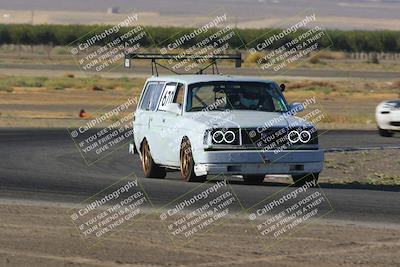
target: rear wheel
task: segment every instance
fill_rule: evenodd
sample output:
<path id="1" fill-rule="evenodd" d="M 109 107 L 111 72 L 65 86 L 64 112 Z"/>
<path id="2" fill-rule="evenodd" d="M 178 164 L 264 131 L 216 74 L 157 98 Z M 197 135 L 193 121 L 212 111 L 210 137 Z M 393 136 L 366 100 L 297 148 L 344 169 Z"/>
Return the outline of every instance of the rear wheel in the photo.
<path id="1" fill-rule="evenodd" d="M 384 137 L 392 137 L 394 133 L 387 130 L 386 130 L 379 128 L 378 127 L 379 134 Z"/>
<path id="2" fill-rule="evenodd" d="M 243 175 L 244 184 L 249 185 L 259 185 L 263 183 L 265 176 L 266 175 Z"/>
<path id="3" fill-rule="evenodd" d="M 206 176 L 196 176 L 195 172 L 194 171 L 194 162 L 191 147 L 190 141 L 186 138 L 184 138 L 181 145 L 180 154 L 180 165 L 181 175 L 184 180 L 190 182 L 202 182 L 206 180 Z"/>
<path id="4" fill-rule="evenodd" d="M 144 140 L 142 145 L 141 152 L 142 157 L 141 158 L 143 171 L 146 178 L 165 178 L 166 174 L 166 169 L 157 165 L 154 161 L 151 155 L 149 146 L 146 140 Z"/>
<path id="5" fill-rule="evenodd" d="M 318 181 L 319 175 L 319 173 L 308 173 L 310 174 L 292 175 L 292 177 L 293 181 L 296 187 L 297 186 L 301 186 L 305 184 L 307 183 L 305 182 L 311 182 L 315 181 L 315 185 Z"/>

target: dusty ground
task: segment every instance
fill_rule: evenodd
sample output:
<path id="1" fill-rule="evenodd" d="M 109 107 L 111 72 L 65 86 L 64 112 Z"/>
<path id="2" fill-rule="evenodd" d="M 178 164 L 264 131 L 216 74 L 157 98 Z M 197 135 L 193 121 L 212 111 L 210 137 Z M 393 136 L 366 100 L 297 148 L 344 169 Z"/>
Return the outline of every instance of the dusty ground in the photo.
<path id="1" fill-rule="evenodd" d="M 0 266 L 164 266 L 314 266 L 400 266 L 400 227 L 391 225 L 365 225 L 348 222 L 320 221 L 320 223 L 309 225 L 281 242 L 267 239 L 268 249 L 257 239 L 250 226 L 242 218 L 231 219 L 183 247 L 174 247 L 162 226 L 154 215 L 150 215 L 114 234 L 108 237 L 95 247 L 88 248 L 66 214 L 67 208 L 53 205 L 49 206 L 2 204 L 0 208 Z"/>
<path id="2" fill-rule="evenodd" d="M 89 89 L 85 90 L 78 89 L 48 90 L 45 88 L 18 88 L 12 92 L 8 92 L 0 91 L 0 127 L 69 127 L 80 119 L 78 114 L 82 108 L 87 112 L 92 114 L 109 105 L 113 105 L 117 106 L 125 102 L 129 98 L 138 98 L 138 91 L 132 93 L 124 90 L 93 91 Z"/>
<path id="3" fill-rule="evenodd" d="M 345 152 L 325 153 L 324 169 L 321 175 L 320 182 L 339 183 L 353 183 L 391 185 L 400 185 L 400 149 L 389 149 L 387 150 L 375 150 L 351 152 Z"/>
<path id="4" fill-rule="evenodd" d="M 400 149 L 387 149 L 385 150 L 373 150 L 341 152 L 325 153 L 324 168 L 319 177 L 319 183 L 325 184 L 340 185 L 345 184 L 350 186 L 353 185 L 362 185 L 366 187 L 377 185 L 393 187 L 399 188 L 400 184 Z M 291 176 L 271 175 L 267 176 L 267 180 L 282 183 L 291 183 Z"/>

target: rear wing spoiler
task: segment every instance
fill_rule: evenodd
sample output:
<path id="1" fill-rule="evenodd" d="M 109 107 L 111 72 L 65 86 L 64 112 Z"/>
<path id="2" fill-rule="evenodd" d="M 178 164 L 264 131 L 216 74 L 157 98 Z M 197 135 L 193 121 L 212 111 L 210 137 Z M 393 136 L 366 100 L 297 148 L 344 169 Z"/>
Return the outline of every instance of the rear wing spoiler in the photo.
<path id="1" fill-rule="evenodd" d="M 218 72 L 217 64 L 217 60 L 235 60 L 235 67 L 240 69 L 242 61 L 241 53 L 239 52 L 233 54 L 226 54 L 207 56 L 209 55 L 188 54 L 184 55 L 180 54 L 168 54 L 146 53 L 125 53 L 124 67 L 128 68 L 132 67 L 131 60 L 151 60 L 152 74 L 156 73 L 157 77 L 158 75 L 157 65 L 169 70 L 176 74 L 180 74 L 170 68 L 160 64 L 155 61 L 158 60 L 162 60 L 171 59 L 175 61 L 185 60 L 186 59 L 196 61 L 201 60 L 210 62 L 209 64 L 199 70 L 196 74 L 202 74 L 204 70 L 211 66 L 213 67 L 213 74 L 214 72 L 214 68 Z"/>

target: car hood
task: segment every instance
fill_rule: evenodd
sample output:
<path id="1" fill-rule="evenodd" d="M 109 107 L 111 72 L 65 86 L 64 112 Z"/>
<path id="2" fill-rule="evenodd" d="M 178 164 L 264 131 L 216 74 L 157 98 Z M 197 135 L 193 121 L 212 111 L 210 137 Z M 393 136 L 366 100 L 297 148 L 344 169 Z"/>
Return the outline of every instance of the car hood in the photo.
<path id="1" fill-rule="evenodd" d="M 285 127 L 294 127 L 303 126 L 307 122 L 300 118 L 293 116 L 283 116 L 282 113 L 271 112 L 255 111 L 239 110 L 241 111 L 210 111 L 206 112 L 186 113 L 194 120 L 199 123 L 205 124 L 207 127 L 214 128 L 224 128 L 222 127 L 231 128 L 253 128 L 265 126 L 270 127 L 276 127 L 280 128 Z"/>

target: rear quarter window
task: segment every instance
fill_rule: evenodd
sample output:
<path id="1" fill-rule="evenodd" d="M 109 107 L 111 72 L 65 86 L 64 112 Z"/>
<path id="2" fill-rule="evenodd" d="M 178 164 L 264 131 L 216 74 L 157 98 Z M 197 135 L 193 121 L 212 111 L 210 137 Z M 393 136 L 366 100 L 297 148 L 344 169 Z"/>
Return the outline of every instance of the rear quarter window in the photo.
<path id="1" fill-rule="evenodd" d="M 146 86 L 140 105 L 140 109 L 145 110 L 150 110 L 154 111 L 156 109 L 158 101 L 159 101 L 164 86 L 164 82 L 149 82 Z"/>

